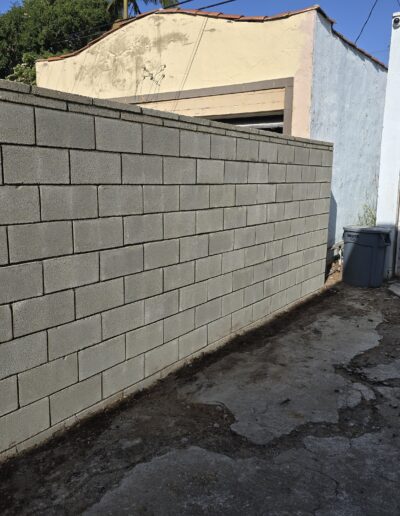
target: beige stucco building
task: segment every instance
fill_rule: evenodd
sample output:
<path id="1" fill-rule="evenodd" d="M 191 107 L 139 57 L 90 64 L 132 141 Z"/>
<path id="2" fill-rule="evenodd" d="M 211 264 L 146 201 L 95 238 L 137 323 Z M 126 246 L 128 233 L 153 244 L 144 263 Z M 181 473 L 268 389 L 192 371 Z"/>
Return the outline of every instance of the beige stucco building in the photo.
<path id="1" fill-rule="evenodd" d="M 181 114 L 211 118 L 242 125 L 249 125 L 302 137 L 307 137 L 335 142 L 335 153 L 330 243 L 340 240 L 343 225 L 357 222 L 365 204 L 372 203 L 375 207 L 386 76 L 386 67 L 335 31 L 332 21 L 317 5 L 306 9 L 273 16 L 247 17 L 200 11 L 172 9 L 154 11 L 120 23 L 116 28 L 75 53 L 37 62 L 37 84 L 43 87 L 100 98 L 112 99 Z"/>

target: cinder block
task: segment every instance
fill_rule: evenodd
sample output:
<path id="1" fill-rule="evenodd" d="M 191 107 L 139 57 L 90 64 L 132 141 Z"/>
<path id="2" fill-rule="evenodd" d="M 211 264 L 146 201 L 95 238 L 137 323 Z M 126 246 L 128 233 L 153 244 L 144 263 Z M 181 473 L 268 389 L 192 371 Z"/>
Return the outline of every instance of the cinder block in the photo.
<path id="1" fill-rule="evenodd" d="M 266 245 L 262 244 L 260 245 L 251 247 L 244 249 L 245 261 L 244 265 L 247 267 L 261 262 L 265 260 L 265 246 Z"/>
<path id="2" fill-rule="evenodd" d="M 236 160 L 236 140 L 235 138 L 219 135 L 214 135 L 214 133 L 211 137 L 211 158 L 217 159 L 230 160 Z"/>
<path id="3" fill-rule="evenodd" d="M 202 158 L 210 158 L 210 135 L 203 133 L 191 131 L 180 131 L 180 156 L 186 156 Z"/>
<path id="4" fill-rule="evenodd" d="M 79 381 L 83 380 L 112 367 L 117 364 L 123 362 L 125 359 L 125 336 L 121 335 L 112 339 L 90 347 L 81 351 L 78 353 L 79 367 Z"/>
<path id="5" fill-rule="evenodd" d="M 7 232 L 6 227 L 0 227 L 0 265 L 3 265 L 8 263 L 8 251 Z"/>
<path id="6" fill-rule="evenodd" d="M 302 181 L 308 183 L 314 182 L 316 178 L 316 167 L 307 166 L 303 166 L 302 169 Z"/>
<path id="7" fill-rule="evenodd" d="M 320 194 L 319 194 L 321 198 L 330 198 L 331 196 L 331 187 L 330 183 L 322 183 L 318 186 L 320 186 Z M 317 187 L 318 185 L 316 184 L 315 186 Z"/>
<path id="8" fill-rule="evenodd" d="M 122 218 L 118 217 L 94 220 L 80 221 L 74 222 L 74 248 L 75 252 L 84 252 L 123 246 L 123 237 Z"/>
<path id="9" fill-rule="evenodd" d="M 179 338 L 179 358 L 182 359 L 191 355 L 203 348 L 207 345 L 207 327 L 201 327 Z"/>
<path id="10" fill-rule="evenodd" d="M 150 376 L 158 372 L 177 361 L 179 357 L 178 352 L 178 340 L 175 340 L 161 346 L 150 351 L 145 354 L 145 377 Z"/>
<path id="11" fill-rule="evenodd" d="M 281 288 L 280 282 L 280 278 L 281 277 L 277 276 L 269 279 L 264 282 L 264 297 L 270 297 L 275 294 L 279 292 L 280 292 Z"/>
<path id="12" fill-rule="evenodd" d="M 55 394 L 50 397 L 50 407 L 51 421 L 52 425 L 56 424 L 76 414 L 93 405 L 101 400 L 101 375 L 97 375 L 89 379 L 71 386 Z"/>
<path id="13" fill-rule="evenodd" d="M 251 183 L 257 183 L 255 184 L 264 183 L 268 183 L 269 178 L 268 175 L 268 164 L 264 163 L 249 163 L 248 182 Z"/>
<path id="14" fill-rule="evenodd" d="M 101 322 L 100 315 L 96 315 L 48 330 L 48 339 L 49 359 L 52 360 L 68 355 L 97 343 L 101 341 Z"/>
<path id="15" fill-rule="evenodd" d="M 168 342 L 176 338 L 189 332 L 195 328 L 194 318 L 195 310 L 191 309 L 168 318 L 164 320 L 164 342 Z"/>
<path id="16" fill-rule="evenodd" d="M 123 294 L 123 278 L 109 281 L 86 286 L 78 288 L 75 292 L 76 308 L 76 316 L 79 318 L 94 314 L 122 305 L 124 301 Z"/>
<path id="17" fill-rule="evenodd" d="M 259 157 L 260 161 L 270 163 L 277 163 L 278 153 L 278 145 L 274 143 L 264 142 L 260 142 L 259 155 Z"/>
<path id="18" fill-rule="evenodd" d="M 289 183 L 301 183 L 302 179 L 302 170 L 303 166 L 299 165 L 287 165 L 287 169 L 286 180 Z"/>
<path id="19" fill-rule="evenodd" d="M 12 224 L 32 222 L 40 221 L 39 196 L 38 188 L 33 186 L 2 186 L 0 190 L 0 218 L 1 224 Z"/>
<path id="20" fill-rule="evenodd" d="M 295 285 L 289 288 L 286 293 L 286 298 L 287 304 L 289 304 L 293 303 L 301 298 L 301 285 L 299 284 L 300 285 Z"/>
<path id="21" fill-rule="evenodd" d="M 66 291 L 30 299 L 14 303 L 12 308 L 13 312 L 14 336 L 18 337 L 66 323 L 74 319 L 74 298 L 73 291 Z"/>
<path id="22" fill-rule="evenodd" d="M 232 273 L 228 273 L 218 277 L 207 280 L 208 292 L 208 300 L 214 299 L 222 296 L 231 292 L 232 292 Z"/>
<path id="23" fill-rule="evenodd" d="M 230 229 L 242 227 L 246 227 L 246 207 L 235 207 L 231 208 L 224 208 L 224 229 Z"/>
<path id="24" fill-rule="evenodd" d="M 204 183 L 208 184 L 223 183 L 224 179 L 224 161 L 220 160 L 197 160 L 197 183 Z"/>
<path id="25" fill-rule="evenodd" d="M 273 240 L 274 236 L 274 224 L 264 224 L 260 225 L 255 228 L 256 236 L 256 244 L 259 244 L 269 242 Z"/>
<path id="26" fill-rule="evenodd" d="M 198 283 L 181 288 L 179 292 L 179 310 L 182 311 L 199 305 L 207 301 L 207 282 L 201 282 L 203 283 Z"/>
<path id="27" fill-rule="evenodd" d="M 224 252 L 232 251 L 234 247 L 234 230 L 224 231 L 212 234 L 209 235 L 209 255 L 218 254 Z"/>
<path id="28" fill-rule="evenodd" d="M 269 204 L 267 207 L 267 222 L 271 222 L 282 221 L 284 218 L 284 213 L 285 207 L 283 203 L 280 203 L 276 204 Z"/>
<path id="29" fill-rule="evenodd" d="M 164 290 L 166 291 L 175 289 L 194 283 L 195 279 L 195 262 L 189 262 L 180 264 L 165 268 L 164 271 Z"/>
<path id="30" fill-rule="evenodd" d="M 231 315 L 222 318 L 208 324 L 208 343 L 210 344 L 215 342 L 230 335 L 232 330 L 232 322 Z"/>
<path id="31" fill-rule="evenodd" d="M 224 274 L 244 267 L 244 249 L 241 249 L 222 254 L 222 273 Z"/>
<path id="32" fill-rule="evenodd" d="M 135 155 L 123 154 L 122 157 L 122 182 L 125 184 L 162 184 L 162 158 L 158 156 Z"/>
<path id="33" fill-rule="evenodd" d="M 321 166 L 322 164 L 322 155 L 323 151 L 318 149 L 315 149 L 311 148 L 309 154 L 309 164 L 312 165 Z"/>
<path id="34" fill-rule="evenodd" d="M 277 187 L 276 200 L 277 202 L 292 201 L 293 199 L 293 185 L 289 184 L 278 184 Z"/>
<path id="35" fill-rule="evenodd" d="M 270 183 L 284 183 L 286 180 L 286 172 L 287 168 L 286 165 L 282 164 L 270 164 L 269 167 L 269 179 Z"/>
<path id="36" fill-rule="evenodd" d="M 26 183 L 31 184 L 41 183 L 52 184 L 64 184 L 69 183 L 69 169 L 68 150 L 33 147 L 11 146 L 3 146 L 3 162 L 4 182 L 10 184 L 15 183 L 22 184 Z"/>
<path id="37" fill-rule="evenodd" d="M 259 283 L 257 282 L 263 281 L 270 278 L 272 275 L 272 264 L 271 260 L 266 262 L 262 262 L 254 266 L 253 272 L 254 276 L 254 283 Z"/>
<path id="38" fill-rule="evenodd" d="M 178 312 L 178 291 L 174 291 L 168 293 L 156 296 L 145 300 L 145 324 L 147 324 L 160 320 L 175 314 Z"/>
<path id="39" fill-rule="evenodd" d="M 236 185 L 236 205 L 240 206 L 243 205 L 255 204 L 257 200 L 257 185 Z"/>
<path id="40" fill-rule="evenodd" d="M 131 276 L 125 278 L 125 302 L 130 302 L 135 301 L 156 295 L 162 293 L 163 285 L 162 270 L 153 270 L 151 271 L 145 272 Z"/>
<path id="41" fill-rule="evenodd" d="M 227 207 L 235 205 L 235 185 L 210 185 L 210 208 L 219 207 Z"/>
<path id="42" fill-rule="evenodd" d="M 296 218 L 298 219 L 294 219 L 290 220 L 291 230 L 291 234 L 294 235 L 298 235 L 303 233 L 306 232 L 306 219 L 304 218 Z"/>
<path id="43" fill-rule="evenodd" d="M 179 130 L 172 128 L 160 127 L 153 125 L 147 124 L 143 126 L 143 152 L 146 154 L 156 154 L 161 156 L 165 155 L 170 156 L 179 156 Z"/>
<path id="44" fill-rule="evenodd" d="M 253 266 L 238 270 L 233 272 L 233 290 L 241 289 L 253 283 L 254 271 Z"/>
<path id="45" fill-rule="evenodd" d="M 275 240 L 278 240 L 287 238 L 291 236 L 291 230 L 292 226 L 290 221 L 282 221 L 280 222 L 276 222 L 274 225 L 275 229 L 274 233 L 275 237 Z"/>
<path id="46" fill-rule="evenodd" d="M 28 371 L 22 373 L 18 375 L 19 398 L 21 406 L 29 404 L 42 398 L 58 391 L 78 381 L 78 366 L 76 353 L 68 356 L 42 365 Z"/>
<path id="47" fill-rule="evenodd" d="M 263 204 L 262 205 L 250 206 L 247 207 L 247 225 L 249 226 L 263 224 L 266 222 L 267 216 L 267 206 Z"/>
<path id="48" fill-rule="evenodd" d="M 131 244 L 159 240 L 163 240 L 163 218 L 162 214 L 152 214 L 150 215 L 143 215 L 127 217 L 124 218 L 124 240 L 125 244 Z"/>
<path id="49" fill-rule="evenodd" d="M 303 200 L 305 201 L 300 201 L 300 217 L 304 217 L 311 216 L 315 214 L 314 209 L 314 201 L 312 200 Z"/>
<path id="50" fill-rule="evenodd" d="M 210 204 L 209 195 L 209 186 L 197 186 L 180 186 L 180 210 L 192 210 L 208 208 Z"/>
<path id="51" fill-rule="evenodd" d="M 97 199 L 97 188 L 94 186 L 88 186 L 44 186 L 40 187 L 41 201 L 41 210 L 42 220 L 46 221 L 55 220 L 62 220 L 94 218 L 98 216 Z"/>
<path id="52" fill-rule="evenodd" d="M 244 306 L 252 305 L 253 304 L 261 300 L 264 296 L 264 285 L 263 281 L 258 283 L 250 286 L 244 289 Z"/>
<path id="53" fill-rule="evenodd" d="M 207 257 L 200 259 L 196 261 L 196 282 L 199 282 L 209 278 L 217 276 L 221 274 L 222 266 L 222 259 L 221 255 L 216 255 Z"/>
<path id="54" fill-rule="evenodd" d="M 221 307 L 221 297 L 213 300 L 196 307 L 195 310 L 195 324 L 196 328 L 203 326 L 208 323 L 217 319 L 222 316 Z"/>
<path id="55" fill-rule="evenodd" d="M 124 305 L 124 306 L 113 309 L 106 312 L 102 313 L 102 321 L 103 339 L 108 339 L 135 329 L 144 325 L 144 304 L 143 300 L 138 302 Z"/>
<path id="56" fill-rule="evenodd" d="M 243 161 L 258 161 L 259 157 L 259 142 L 254 140 L 250 140 L 239 138 L 237 141 L 237 159 Z"/>
<path id="57" fill-rule="evenodd" d="M 253 321 L 256 321 L 265 317 L 269 315 L 270 314 L 270 310 L 271 302 L 270 298 L 269 298 L 261 300 L 253 305 Z"/>
<path id="58" fill-rule="evenodd" d="M 71 172 L 71 184 L 121 184 L 121 163 L 120 156 L 115 153 L 111 153 L 95 151 L 80 151 L 70 150 Z"/>
<path id="59" fill-rule="evenodd" d="M 158 321 L 158 322 L 148 325 L 128 333 L 126 337 L 126 347 L 127 359 L 137 356 L 163 344 L 163 321 Z"/>
<path id="60" fill-rule="evenodd" d="M 322 153 L 322 165 L 326 167 L 332 167 L 333 161 L 333 149 L 329 149 L 331 150 L 323 150 Z"/>
<path id="61" fill-rule="evenodd" d="M 196 211 L 196 233 L 209 233 L 214 231 L 218 231 L 223 229 L 223 209 L 212 209 L 208 210 Z"/>
<path id="62" fill-rule="evenodd" d="M 247 326 L 253 322 L 253 315 L 251 305 L 233 313 L 232 316 L 232 331 L 234 332 L 239 330 Z"/>
<path id="63" fill-rule="evenodd" d="M 320 195 L 321 193 L 321 185 L 317 183 L 310 183 L 308 184 L 307 185 L 307 199 L 318 199 L 321 197 L 329 197 L 330 195 L 330 185 L 328 184 L 323 186 L 329 186 L 328 190 L 329 194 L 327 195 Z"/>
<path id="64" fill-rule="evenodd" d="M 282 245 L 283 243 L 283 246 L 282 251 L 284 255 L 295 253 L 297 250 L 297 236 L 295 236 L 283 240 Z"/>
<path id="65" fill-rule="evenodd" d="M 245 162 L 234 162 L 227 161 L 225 164 L 225 170 L 224 183 L 248 183 L 248 171 L 249 165 Z"/>
<path id="66" fill-rule="evenodd" d="M 168 239 L 171 238 L 176 238 L 195 234 L 196 220 L 196 212 L 176 212 L 172 213 L 168 213 L 164 214 L 164 238 Z"/>
<path id="67" fill-rule="evenodd" d="M 135 246 L 127 246 L 122 248 L 100 252 L 100 276 L 101 280 L 111 279 L 117 277 L 133 274 L 143 270 L 143 246 L 139 245 Z"/>
<path id="68" fill-rule="evenodd" d="M 18 144 L 35 144 L 35 138 L 34 115 L 32 107 L 13 103 L 0 102 L 0 142 Z"/>
<path id="69" fill-rule="evenodd" d="M 286 290 L 294 285 L 296 285 L 297 277 L 297 272 L 294 270 L 290 271 L 290 270 L 280 276 L 279 275 L 280 283 L 280 290 Z"/>
<path id="70" fill-rule="evenodd" d="M 94 126 L 93 117 L 81 114 L 38 108 L 35 109 L 36 119 L 36 140 L 38 145 L 54 147 L 58 147 L 84 149 L 94 149 L 95 145 Z"/>
<path id="71" fill-rule="evenodd" d="M 301 251 L 289 255 L 289 269 L 296 269 L 302 266 L 303 264 L 303 252 Z"/>
<path id="72" fill-rule="evenodd" d="M 47 340 L 45 331 L 22 338 L 16 339 L 0 345 L 0 379 L 16 374 L 44 363 L 47 361 Z"/>
<path id="73" fill-rule="evenodd" d="M 135 384 L 144 378 L 144 356 L 140 356 L 133 359 L 126 361 L 103 372 L 103 398 L 106 398 Z"/>
<path id="74" fill-rule="evenodd" d="M 332 168 L 324 167 L 315 167 L 316 179 L 317 182 L 329 182 L 331 181 L 332 173 Z"/>
<path id="75" fill-rule="evenodd" d="M 266 244 L 266 248 L 265 259 L 267 260 L 271 260 L 278 257 L 282 256 L 282 250 L 283 246 L 282 244 L 282 240 L 278 240 L 276 241 L 270 242 Z"/>
<path id="76" fill-rule="evenodd" d="M 152 212 L 156 213 L 160 212 L 179 211 L 179 186 L 157 186 L 147 185 L 143 187 L 144 201 L 144 212 L 147 213 Z"/>
<path id="77" fill-rule="evenodd" d="M 200 258 L 208 255 L 208 235 L 202 235 L 200 236 L 188 237 L 180 239 L 180 261 L 183 262 L 192 260 Z"/>
<path id="78" fill-rule="evenodd" d="M 289 265 L 288 256 L 283 256 L 281 257 L 275 258 L 272 263 L 273 263 L 273 274 L 274 276 L 282 274 L 288 271 L 289 269 Z"/>
<path id="79" fill-rule="evenodd" d="M 0 268 L 0 304 L 10 303 L 11 302 L 32 297 L 39 296 L 43 293 L 43 282 L 42 267 L 40 262 L 19 265 Z"/>
<path id="80" fill-rule="evenodd" d="M 295 147 L 295 158 L 294 160 L 296 164 L 303 165 L 307 165 L 309 164 L 310 150 L 308 147 Z"/>
<path id="81" fill-rule="evenodd" d="M 96 117 L 95 119 L 96 137 L 96 149 L 105 150 L 116 152 L 123 152 L 140 153 L 142 150 L 142 131 L 141 124 L 133 123 L 133 122 Z"/>
<path id="82" fill-rule="evenodd" d="M 164 158 L 164 184 L 192 184 L 196 183 L 196 160 L 187 158 Z"/>
<path id="83" fill-rule="evenodd" d="M 256 241 L 256 228 L 252 227 L 245 227 L 247 228 L 242 228 L 234 230 L 234 249 L 240 249 L 254 245 L 255 245 Z"/>
<path id="84" fill-rule="evenodd" d="M 2 416 L 18 409 L 18 395 L 16 375 L 0 381 L 0 416 Z"/>
<path id="85" fill-rule="evenodd" d="M 278 145 L 278 163 L 290 164 L 294 164 L 295 162 L 295 147 L 291 146 L 289 143 L 286 145 Z"/>
<path id="86" fill-rule="evenodd" d="M 145 270 L 171 265 L 179 262 L 179 240 L 170 240 L 166 241 L 150 243 L 144 245 L 144 260 Z"/>
<path id="87" fill-rule="evenodd" d="M 137 186 L 124 185 L 122 186 L 100 186 L 98 190 L 99 202 L 99 215 L 103 217 L 123 215 L 130 215 L 143 213 L 143 203 L 142 186 Z"/>
<path id="88" fill-rule="evenodd" d="M 5 416 L 0 419 L 0 452 L 8 449 L 17 444 L 22 442 L 48 428 L 50 424 L 49 413 L 49 406 L 47 398 L 22 408 Z M 0 122 L 0 127 L 3 125 Z"/>
<path id="89" fill-rule="evenodd" d="M 232 313 L 244 307 L 244 290 L 238 290 L 227 295 L 222 298 L 222 315 L 224 316 Z"/>
<path id="90" fill-rule="evenodd" d="M 293 199 L 294 201 L 301 200 L 305 200 L 307 197 L 307 184 L 303 183 L 293 184 Z"/>
<path id="91" fill-rule="evenodd" d="M 257 189 L 257 193 L 256 200 L 257 204 L 270 203 L 274 203 L 276 200 L 276 190 L 277 186 L 276 185 L 264 184 L 259 184 Z"/>
<path id="92" fill-rule="evenodd" d="M 0 306 L 0 342 L 4 342 L 12 339 L 12 326 L 11 309 L 9 305 Z"/>

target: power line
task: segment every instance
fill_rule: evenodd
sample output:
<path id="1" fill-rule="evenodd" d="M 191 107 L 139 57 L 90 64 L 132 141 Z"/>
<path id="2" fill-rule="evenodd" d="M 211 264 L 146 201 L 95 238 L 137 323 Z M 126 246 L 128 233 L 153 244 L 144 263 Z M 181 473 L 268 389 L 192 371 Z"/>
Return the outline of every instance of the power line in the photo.
<path id="1" fill-rule="evenodd" d="M 203 10 L 207 9 L 221 5 L 229 3 L 236 1 L 237 0 L 226 0 L 217 3 L 205 6 L 197 9 L 198 10 Z"/>
<path id="2" fill-rule="evenodd" d="M 358 44 L 357 43 L 364 31 L 376 7 L 379 0 L 375 0 L 374 4 L 373 4 L 368 16 L 362 27 L 362 28 L 358 36 L 355 41 L 355 44 Z"/>

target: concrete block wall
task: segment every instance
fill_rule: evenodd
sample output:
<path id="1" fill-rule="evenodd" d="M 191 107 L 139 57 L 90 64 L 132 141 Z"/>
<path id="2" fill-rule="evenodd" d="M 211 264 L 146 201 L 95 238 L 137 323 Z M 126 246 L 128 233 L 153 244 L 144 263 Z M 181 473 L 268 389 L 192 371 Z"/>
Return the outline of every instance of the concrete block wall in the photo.
<path id="1" fill-rule="evenodd" d="M 0 455 L 2 459 L 38 443 L 58 431 L 148 385 L 200 354 L 218 346 L 237 333 L 260 322 L 318 290 L 324 282 L 332 155 L 331 145 L 298 139 L 104 101 L 54 92 L 3 81 L 0 86 Z"/>

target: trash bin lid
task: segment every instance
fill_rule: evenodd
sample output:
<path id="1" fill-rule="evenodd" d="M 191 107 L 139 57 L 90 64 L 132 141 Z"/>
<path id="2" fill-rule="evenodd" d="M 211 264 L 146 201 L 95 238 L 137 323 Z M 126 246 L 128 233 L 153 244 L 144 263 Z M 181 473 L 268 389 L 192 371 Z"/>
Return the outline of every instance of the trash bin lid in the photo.
<path id="1" fill-rule="evenodd" d="M 380 226 L 357 226 L 353 225 L 355 226 L 346 226 L 342 229 L 346 232 L 346 231 L 359 233 L 380 234 L 390 234 L 391 230 L 389 228 Z"/>

